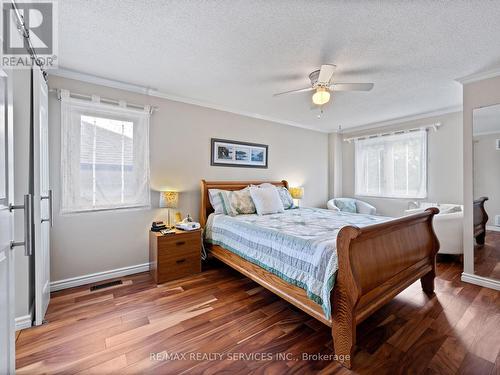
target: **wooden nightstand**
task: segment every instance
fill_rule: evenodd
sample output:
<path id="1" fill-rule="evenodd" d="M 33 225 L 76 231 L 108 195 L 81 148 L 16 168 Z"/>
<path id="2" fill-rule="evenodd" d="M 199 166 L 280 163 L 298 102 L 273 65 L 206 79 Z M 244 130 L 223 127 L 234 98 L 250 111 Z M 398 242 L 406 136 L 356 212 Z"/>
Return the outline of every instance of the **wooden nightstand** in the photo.
<path id="1" fill-rule="evenodd" d="M 187 231 L 175 230 L 175 234 L 162 235 L 158 232 L 154 232 L 150 231 L 150 272 L 156 283 L 162 283 L 201 272 L 201 230 Z"/>

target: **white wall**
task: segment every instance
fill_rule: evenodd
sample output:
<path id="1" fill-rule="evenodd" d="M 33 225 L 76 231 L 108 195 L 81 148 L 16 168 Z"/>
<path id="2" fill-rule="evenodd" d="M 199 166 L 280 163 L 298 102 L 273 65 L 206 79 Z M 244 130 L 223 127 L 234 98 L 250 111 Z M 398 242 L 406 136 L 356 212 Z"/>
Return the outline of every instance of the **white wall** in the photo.
<path id="1" fill-rule="evenodd" d="M 108 98 L 122 99 L 132 103 L 157 105 L 160 110 L 152 115 L 150 134 L 151 174 L 151 189 L 156 190 L 168 188 L 180 191 L 180 210 L 183 215 L 189 213 L 197 219 L 199 208 L 199 179 L 218 180 L 275 180 L 287 179 L 291 185 L 301 185 L 305 187 L 303 205 L 324 206 L 328 195 L 328 134 L 293 127 L 182 103 L 142 95 L 51 76 L 48 83 L 51 88 L 63 88 L 83 94 L 95 94 Z M 144 263 L 148 262 L 148 230 L 152 220 L 165 218 L 165 210 L 158 210 L 158 193 L 152 193 L 152 209 L 86 213 L 61 216 L 59 212 L 60 185 L 60 105 L 54 94 L 49 99 L 51 182 L 55 197 L 54 208 L 55 215 L 51 241 L 51 277 L 52 281 Z M 269 169 L 214 167 L 210 166 L 210 137 L 269 144 Z"/>
<path id="2" fill-rule="evenodd" d="M 436 133 L 431 129 L 428 134 L 428 197 L 424 201 L 443 203 L 461 203 L 463 198 L 462 143 L 462 112 L 399 123 L 374 129 L 343 134 L 345 138 L 353 137 L 393 130 L 407 129 L 439 122 L 443 124 Z M 344 197 L 354 197 L 354 184 L 355 180 L 354 169 L 354 143 L 344 142 L 342 152 L 342 192 Z M 410 199 L 359 197 L 376 207 L 379 214 L 396 217 L 403 215 Z"/>

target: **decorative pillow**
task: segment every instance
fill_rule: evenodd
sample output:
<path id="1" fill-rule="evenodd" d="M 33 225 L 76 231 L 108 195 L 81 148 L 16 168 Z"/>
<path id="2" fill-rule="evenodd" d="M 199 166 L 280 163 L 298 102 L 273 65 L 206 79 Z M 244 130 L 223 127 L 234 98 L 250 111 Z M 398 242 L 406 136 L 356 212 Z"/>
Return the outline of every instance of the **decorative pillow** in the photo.
<path id="1" fill-rule="evenodd" d="M 337 199 L 335 200 L 335 204 L 339 209 L 340 211 L 353 213 L 357 213 L 357 209 L 356 205 L 355 200 L 351 199 L 347 199 L 343 198 L 345 199 Z"/>
<path id="2" fill-rule="evenodd" d="M 294 204 L 293 199 L 289 191 L 285 187 L 281 186 L 282 187 L 277 187 L 278 192 L 284 208 L 285 210 L 295 208 Z"/>
<path id="3" fill-rule="evenodd" d="M 210 189 L 208 190 L 209 196 L 209 200 L 214 210 L 215 215 L 216 214 L 223 214 L 224 212 L 222 201 L 222 200 L 219 193 L 225 190 L 215 189 Z"/>
<path id="4" fill-rule="evenodd" d="M 256 209 L 254 203 L 250 194 L 250 189 L 251 188 L 247 187 L 243 189 L 238 191 L 220 191 L 220 195 L 222 202 L 224 212 L 226 215 L 235 216 L 239 214 L 252 214 L 256 212 Z"/>
<path id="5" fill-rule="evenodd" d="M 271 188 L 267 187 L 263 188 L 254 187 L 250 187 L 250 193 L 256 208 L 257 214 L 262 215 L 278 213 L 284 212 L 284 207 L 279 195 L 278 191 L 274 186 Z"/>
<path id="6" fill-rule="evenodd" d="M 449 214 L 453 213 L 462 212 L 462 207 L 459 205 L 446 205 L 445 207 L 439 206 L 438 207 L 440 210 L 440 214 Z"/>

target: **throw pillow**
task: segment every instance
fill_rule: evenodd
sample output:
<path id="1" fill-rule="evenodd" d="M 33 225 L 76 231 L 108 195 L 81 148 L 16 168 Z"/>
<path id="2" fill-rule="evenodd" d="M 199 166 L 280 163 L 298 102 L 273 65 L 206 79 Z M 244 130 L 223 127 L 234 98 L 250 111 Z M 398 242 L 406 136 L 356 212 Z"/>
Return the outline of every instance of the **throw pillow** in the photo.
<path id="1" fill-rule="evenodd" d="M 241 214 L 252 214 L 256 212 L 256 209 L 254 203 L 250 194 L 250 189 L 251 188 L 247 187 L 243 189 L 238 191 L 222 191 L 219 193 L 221 198 L 224 211 L 225 215 L 235 216 Z"/>
<path id="2" fill-rule="evenodd" d="M 253 201 L 255 205 L 256 209 L 258 215 L 262 215 L 278 213 L 284 213 L 284 207 L 279 195 L 278 190 L 273 186 L 272 188 L 266 187 L 267 188 L 250 187 L 250 193 Z"/>
<path id="3" fill-rule="evenodd" d="M 335 200 L 335 204 L 339 209 L 340 211 L 353 213 L 357 213 L 357 209 L 355 201 L 352 199 L 337 199 Z"/>
<path id="4" fill-rule="evenodd" d="M 277 188 L 280 198 L 283 204 L 285 210 L 295 208 L 292 196 L 291 196 L 289 190 L 282 186 Z"/>

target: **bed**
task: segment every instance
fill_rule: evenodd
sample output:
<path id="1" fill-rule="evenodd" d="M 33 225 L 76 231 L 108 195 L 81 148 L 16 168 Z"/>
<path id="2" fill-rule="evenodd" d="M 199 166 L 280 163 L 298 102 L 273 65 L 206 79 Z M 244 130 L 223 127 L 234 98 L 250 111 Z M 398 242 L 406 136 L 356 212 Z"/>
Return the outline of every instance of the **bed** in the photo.
<path id="1" fill-rule="evenodd" d="M 356 341 L 356 326 L 371 314 L 419 278 L 425 293 L 432 294 L 434 289 L 435 265 L 435 256 L 439 248 L 439 243 L 433 230 L 432 223 L 433 216 L 440 211 L 436 208 L 430 208 L 423 212 L 397 219 L 372 218 L 364 214 L 359 226 L 351 224 L 357 221 L 351 216 L 339 216 L 339 220 L 345 219 L 346 225 L 331 224 L 335 237 L 324 233 L 328 247 L 334 242 L 335 259 L 333 265 L 328 263 L 330 258 L 326 257 L 324 262 L 330 264 L 326 268 L 326 278 L 332 278 L 333 287 L 328 298 L 315 299 L 316 293 L 307 288 L 307 282 L 301 283 L 293 278 L 288 278 L 271 268 L 264 266 L 237 250 L 238 246 L 225 241 L 209 241 L 206 246 L 213 256 L 294 305 L 306 313 L 330 327 L 332 331 L 336 359 L 349 369 Z M 208 189 L 239 190 L 251 184 L 257 185 L 265 181 L 209 181 L 201 180 L 201 203 L 200 222 L 203 228 L 211 229 L 209 218 L 213 211 L 208 196 Z M 258 223 L 253 222 L 253 218 L 241 219 L 244 223 L 238 223 L 234 220 L 218 220 L 230 231 L 242 227 L 254 229 Z M 273 181 L 272 185 L 288 187 L 287 181 Z M 286 220 L 291 221 L 296 213 L 289 213 Z M 276 237 L 276 241 L 282 241 L 282 237 Z M 285 235 L 293 237 L 293 232 Z M 329 216 L 337 213 L 329 212 Z"/>
<path id="2" fill-rule="evenodd" d="M 489 218 L 485 208 L 485 202 L 490 198 L 486 197 L 481 197 L 473 201 L 473 214 L 474 236 L 478 245 L 484 245 L 485 241 L 486 231 L 486 224 Z"/>

